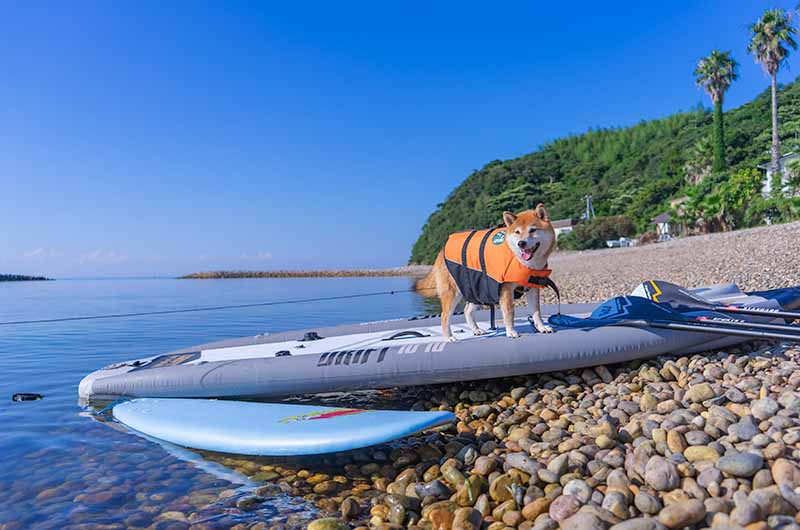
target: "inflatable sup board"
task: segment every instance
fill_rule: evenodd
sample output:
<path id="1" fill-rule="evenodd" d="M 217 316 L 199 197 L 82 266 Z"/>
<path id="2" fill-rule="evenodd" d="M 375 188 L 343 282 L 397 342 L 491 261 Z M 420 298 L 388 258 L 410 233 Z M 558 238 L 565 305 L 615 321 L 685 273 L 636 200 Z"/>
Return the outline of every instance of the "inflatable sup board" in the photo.
<path id="1" fill-rule="evenodd" d="M 181 446 L 212 451 L 248 455 L 273 456 L 295 456 L 320 454 L 352 450 L 383 443 L 407 436 L 426 429 L 455 421 L 455 415 L 449 412 L 415 412 L 370 410 L 297 405 L 199 399 L 161 399 L 141 398 L 113 406 L 113 414 L 116 419 L 130 428 L 143 434 Z"/>
<path id="2" fill-rule="evenodd" d="M 502 327 L 481 336 L 474 336 L 460 315 L 454 318 L 453 329 L 457 342 L 444 342 L 438 315 L 261 335 L 206 344 L 151 357 L 114 364 L 87 375 L 79 384 L 79 397 L 84 401 L 129 397 L 202 398 L 271 398 L 284 396 L 443 383 L 555 371 L 624 362 L 666 354 L 684 354 L 725 347 L 748 339 L 711 333 L 652 328 L 602 325 L 589 327 L 557 326 L 554 333 L 540 335 L 525 319 L 525 308 L 518 308 L 516 326 L 521 338 L 509 339 Z M 800 288 L 788 288 L 747 294 L 730 284 L 691 291 L 713 306 L 738 304 L 757 308 L 794 309 L 800 305 Z M 577 318 L 588 317 L 600 304 L 562 305 L 562 314 Z M 477 311 L 476 317 L 483 330 L 488 328 L 488 311 Z M 554 306 L 543 306 L 545 318 L 557 312 Z M 709 309 L 709 317 L 717 316 Z"/>

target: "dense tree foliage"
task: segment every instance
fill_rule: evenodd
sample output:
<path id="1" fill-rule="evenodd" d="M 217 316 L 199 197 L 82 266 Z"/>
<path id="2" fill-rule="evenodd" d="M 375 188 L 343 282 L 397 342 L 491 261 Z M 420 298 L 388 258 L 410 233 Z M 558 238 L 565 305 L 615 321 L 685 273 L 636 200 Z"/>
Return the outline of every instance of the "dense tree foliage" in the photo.
<path id="1" fill-rule="evenodd" d="M 495 160 L 468 176 L 430 216 L 413 248 L 410 261 L 416 263 L 431 263 L 449 234 L 454 231 L 498 225 L 503 210 L 520 210 L 544 201 L 553 219 L 576 217 L 582 212 L 582 195 L 592 194 L 598 216 L 625 215 L 632 219 L 638 233 L 651 229 L 650 218 L 670 209 L 670 200 L 689 195 L 704 185 L 709 191 L 738 175 L 740 169 L 755 171 L 756 165 L 769 161 L 771 136 L 770 93 L 768 89 L 752 101 L 740 107 L 725 112 L 727 174 L 711 173 L 712 112 L 701 107 L 660 119 L 645 121 L 630 127 L 593 130 L 554 141 L 527 155 L 507 161 Z M 800 82 L 796 81 L 780 89 L 780 131 L 784 153 L 796 148 L 800 122 Z M 724 201 L 736 194 L 731 193 L 718 198 Z"/>

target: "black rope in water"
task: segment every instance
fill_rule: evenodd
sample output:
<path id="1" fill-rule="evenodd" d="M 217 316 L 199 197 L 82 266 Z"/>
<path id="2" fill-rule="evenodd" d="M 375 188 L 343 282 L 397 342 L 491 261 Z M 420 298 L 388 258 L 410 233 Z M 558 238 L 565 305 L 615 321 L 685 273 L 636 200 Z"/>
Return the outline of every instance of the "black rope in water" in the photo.
<path id="1" fill-rule="evenodd" d="M 198 312 L 246 308 L 273 306 L 326 301 L 350 299 L 384 295 L 393 295 L 399 293 L 414 292 L 433 288 L 424 288 L 422 289 L 414 289 L 396 290 L 335 296 L 265 302 L 257 303 L 189 308 L 168 310 L 126 313 L 66 317 L 46 319 L 10 321 L 0 322 L 0 326 L 78 321 L 135 317 Z"/>

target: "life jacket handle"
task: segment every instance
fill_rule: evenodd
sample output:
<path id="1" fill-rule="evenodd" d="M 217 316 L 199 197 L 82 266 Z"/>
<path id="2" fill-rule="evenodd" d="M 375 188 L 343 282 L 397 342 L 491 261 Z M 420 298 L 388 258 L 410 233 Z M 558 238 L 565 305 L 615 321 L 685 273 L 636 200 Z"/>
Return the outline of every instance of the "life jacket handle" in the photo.
<path id="1" fill-rule="evenodd" d="M 528 283 L 542 286 L 551 288 L 557 296 L 558 311 L 557 315 L 561 315 L 561 303 L 560 292 L 558 287 L 553 280 L 549 277 L 529 276 Z"/>

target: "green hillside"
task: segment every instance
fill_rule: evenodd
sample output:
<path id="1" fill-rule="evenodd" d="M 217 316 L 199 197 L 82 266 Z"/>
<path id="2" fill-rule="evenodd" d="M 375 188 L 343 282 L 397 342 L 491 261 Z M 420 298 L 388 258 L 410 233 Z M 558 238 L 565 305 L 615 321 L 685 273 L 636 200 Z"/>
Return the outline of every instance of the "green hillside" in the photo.
<path id="1" fill-rule="evenodd" d="M 583 211 L 581 196 L 592 194 L 597 216 L 625 215 L 631 218 L 640 233 L 648 229 L 649 218 L 668 209 L 670 199 L 690 194 L 707 193 L 726 181 L 740 169 L 750 169 L 769 160 L 770 130 L 770 102 L 768 88 L 752 101 L 725 113 L 728 170 L 725 175 L 710 175 L 712 157 L 710 144 L 712 115 L 708 109 L 700 108 L 661 119 L 645 121 L 631 127 L 590 130 L 585 133 L 556 140 L 527 155 L 507 161 L 495 160 L 468 176 L 429 217 L 413 247 L 410 262 L 415 263 L 431 263 L 448 235 L 455 231 L 498 224 L 503 210 L 518 210 L 530 207 L 541 201 L 547 205 L 553 219 L 576 217 Z M 780 88 L 778 98 L 782 153 L 797 149 L 797 133 L 800 129 L 800 80 Z"/>

